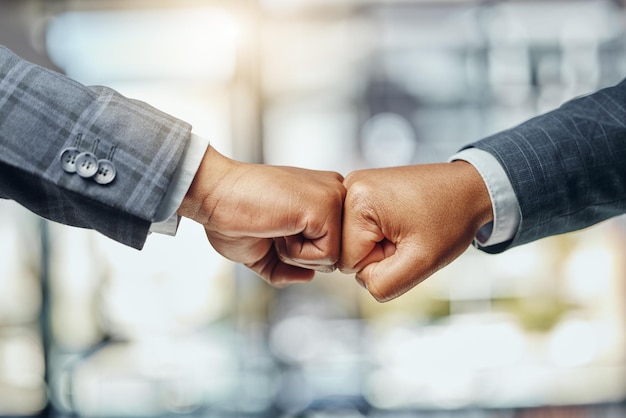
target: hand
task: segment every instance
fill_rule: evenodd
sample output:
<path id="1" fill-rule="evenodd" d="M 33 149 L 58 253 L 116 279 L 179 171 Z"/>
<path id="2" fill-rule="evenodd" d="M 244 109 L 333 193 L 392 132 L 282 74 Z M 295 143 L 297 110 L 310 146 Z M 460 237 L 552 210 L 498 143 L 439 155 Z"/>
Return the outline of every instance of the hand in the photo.
<path id="1" fill-rule="evenodd" d="M 468 163 L 461 161 L 451 163 L 420 165 L 359 171 L 351 173 L 344 181 L 347 191 L 344 210 L 342 249 L 339 267 L 344 273 L 356 273 L 356 279 L 379 301 L 388 301 L 406 292 L 452 261 L 465 251 L 480 228 L 493 219 L 490 197 L 479 173 Z"/>
<path id="2" fill-rule="evenodd" d="M 204 225 L 208 239 L 216 250 L 228 259 L 245 264 L 272 285 L 280 286 L 295 282 L 310 281 L 314 275 L 314 270 L 327 272 L 334 271 L 340 255 L 341 224 L 342 210 L 345 191 L 341 174 L 295 168 L 241 163 L 225 157 L 209 147 L 189 190 L 178 212 L 182 216 L 188 217 Z"/>

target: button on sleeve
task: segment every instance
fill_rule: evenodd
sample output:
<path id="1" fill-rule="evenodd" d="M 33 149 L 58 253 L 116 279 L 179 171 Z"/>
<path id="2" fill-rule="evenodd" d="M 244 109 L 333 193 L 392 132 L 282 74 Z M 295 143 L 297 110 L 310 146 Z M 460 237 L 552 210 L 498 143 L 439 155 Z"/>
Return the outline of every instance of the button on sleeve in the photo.
<path id="1" fill-rule="evenodd" d="M 80 176 L 84 178 L 91 178 L 97 173 L 98 169 L 98 160 L 94 154 L 90 152 L 81 152 L 76 158 L 76 173 Z"/>
<path id="2" fill-rule="evenodd" d="M 98 162 L 98 169 L 96 173 L 93 177 L 95 182 L 102 185 L 106 185 L 110 183 L 115 179 L 116 175 L 116 169 L 114 164 L 110 161 L 106 159 L 100 159 Z"/>
<path id="3" fill-rule="evenodd" d="M 61 166 L 64 171 L 68 173 L 76 173 L 76 159 L 81 153 L 79 149 L 75 147 L 69 147 L 64 149 L 60 155 Z"/>

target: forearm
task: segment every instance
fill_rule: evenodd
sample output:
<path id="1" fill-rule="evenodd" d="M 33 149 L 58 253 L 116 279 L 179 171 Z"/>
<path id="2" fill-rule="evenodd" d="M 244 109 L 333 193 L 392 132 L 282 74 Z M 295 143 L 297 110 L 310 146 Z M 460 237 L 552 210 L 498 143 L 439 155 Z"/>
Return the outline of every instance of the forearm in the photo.
<path id="1" fill-rule="evenodd" d="M 155 219 L 190 135 L 190 126 L 141 102 L 128 99 L 105 87 L 86 87 L 62 75 L 37 66 L 20 59 L 5 48 L 0 47 L 0 159 L 2 182 L 0 195 L 17 201 L 41 216 L 65 224 L 95 229 L 125 244 L 138 248 L 142 246 L 150 224 Z M 94 154 L 95 158 L 111 160 L 117 172 L 114 181 L 104 184 L 64 170 L 60 156 L 62 152 L 71 147 Z"/>

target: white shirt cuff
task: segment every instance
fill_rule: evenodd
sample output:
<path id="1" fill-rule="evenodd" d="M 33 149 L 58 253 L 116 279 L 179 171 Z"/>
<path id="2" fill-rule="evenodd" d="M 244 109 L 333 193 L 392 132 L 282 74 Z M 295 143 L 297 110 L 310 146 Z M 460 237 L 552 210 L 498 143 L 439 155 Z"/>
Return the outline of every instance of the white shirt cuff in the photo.
<path id="1" fill-rule="evenodd" d="M 166 193 L 153 223 L 150 228 L 150 232 L 165 234 L 170 235 L 175 235 L 179 224 L 179 217 L 176 213 L 195 176 L 196 173 L 210 143 L 208 139 L 192 134 L 183 152 L 180 163 L 171 181 L 170 186 Z"/>
<path id="2" fill-rule="evenodd" d="M 513 238 L 517 231 L 520 221 L 520 211 L 519 204 L 510 181 L 499 161 L 491 153 L 475 148 L 467 148 L 450 157 L 449 161 L 460 160 L 466 161 L 474 166 L 482 177 L 488 190 L 492 204 L 494 221 L 484 226 L 478 232 L 475 240 L 480 246 L 485 247 L 503 243 Z"/>

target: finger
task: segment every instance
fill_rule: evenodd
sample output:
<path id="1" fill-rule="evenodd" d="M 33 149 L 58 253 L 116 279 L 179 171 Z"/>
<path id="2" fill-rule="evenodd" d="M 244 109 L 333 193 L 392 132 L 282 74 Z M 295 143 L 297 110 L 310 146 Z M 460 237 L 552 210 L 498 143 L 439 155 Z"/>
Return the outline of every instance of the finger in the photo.
<path id="1" fill-rule="evenodd" d="M 302 283 L 312 281 L 315 272 L 310 269 L 288 264 L 281 261 L 274 246 L 272 246 L 264 257 L 255 262 L 245 264 L 267 282 L 273 286 L 278 287 L 283 287 L 289 284 L 296 283 Z"/>
<path id="2" fill-rule="evenodd" d="M 336 243 L 329 245 L 319 240 L 309 240 L 303 237 L 301 233 L 293 236 L 276 238 L 275 241 L 277 252 L 282 261 L 288 264 L 312 269 L 323 272 L 331 272 L 335 270 L 339 255 L 339 238 L 336 239 Z"/>
<path id="3" fill-rule="evenodd" d="M 232 261 L 245 264 L 255 263 L 266 255 L 273 245 L 273 240 L 268 238 L 244 237 L 235 237 L 229 236 L 213 231 L 206 230 L 208 239 L 212 246 L 222 255 Z"/>
<path id="4" fill-rule="evenodd" d="M 338 182 L 338 189 L 335 194 L 321 202 L 322 210 L 315 215 L 317 216 L 307 223 L 305 228 L 299 236 L 291 237 L 287 239 L 287 246 L 293 239 L 294 249 L 300 248 L 300 252 L 294 258 L 306 264 L 318 264 L 326 266 L 335 266 L 339 259 L 340 255 L 342 232 L 342 224 L 343 208 L 346 192 L 342 183 Z M 298 246 L 299 242 L 303 245 Z M 341 177 L 338 173 L 337 177 Z"/>
<path id="5" fill-rule="evenodd" d="M 342 232 L 341 254 L 338 266 L 341 271 L 345 273 L 354 273 L 360 270 L 364 265 L 384 259 L 384 253 L 383 248 L 380 244 L 385 238 L 380 226 L 369 216 L 365 216 L 363 212 L 357 209 L 346 200 L 344 208 L 344 212 Z"/>
<path id="6" fill-rule="evenodd" d="M 358 263 L 355 267 L 356 272 L 363 270 L 367 265 L 374 263 L 379 262 L 391 256 L 395 253 L 396 249 L 396 245 L 387 239 L 383 239 L 383 240 L 375 244 L 374 247 L 367 256 Z"/>
<path id="7" fill-rule="evenodd" d="M 313 278 L 314 270 L 288 265 L 280 260 L 274 247 L 272 239 L 263 239 L 248 237 L 236 238 L 230 237 L 214 232 L 207 231 L 207 236 L 212 245 L 218 252 L 232 261 L 241 263 L 249 267 L 266 281 L 275 286 L 280 287 L 290 283 L 301 282 L 308 282 Z"/>
<path id="8" fill-rule="evenodd" d="M 286 263 L 328 272 L 335 270 L 340 255 L 343 201 L 345 196 L 345 190 L 340 183 L 342 193 L 334 196 L 320 206 L 315 209 L 305 216 L 306 222 L 303 230 L 299 233 L 290 235 L 275 239 L 275 244 L 279 254 Z"/>

